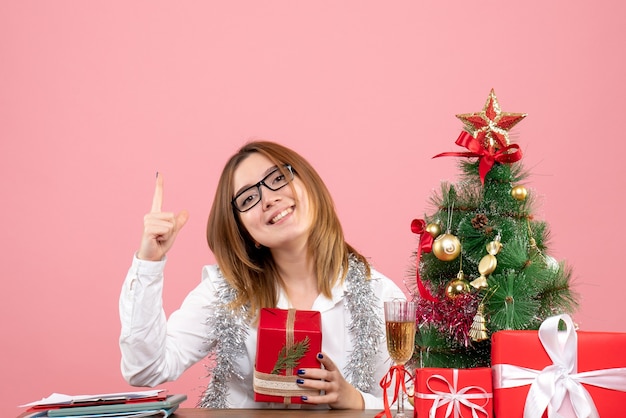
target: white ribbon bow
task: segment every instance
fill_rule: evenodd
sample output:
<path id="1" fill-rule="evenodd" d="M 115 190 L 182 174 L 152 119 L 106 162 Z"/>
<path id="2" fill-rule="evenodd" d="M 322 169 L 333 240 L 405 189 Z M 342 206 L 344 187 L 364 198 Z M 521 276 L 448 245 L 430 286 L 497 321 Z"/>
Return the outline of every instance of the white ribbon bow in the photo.
<path id="1" fill-rule="evenodd" d="M 431 393 L 417 393 L 416 397 L 423 399 L 435 400 L 429 412 L 429 418 L 435 418 L 438 407 L 448 405 L 445 416 L 447 418 L 454 412 L 454 418 L 458 418 L 461 413 L 460 405 L 463 404 L 471 409 L 473 418 L 478 418 L 477 411 L 481 412 L 488 416 L 488 412 L 484 409 L 492 395 L 480 386 L 467 386 L 460 390 L 457 389 L 458 383 L 458 369 L 453 369 L 453 384 L 449 383 L 446 378 L 440 375 L 432 375 L 427 379 L 426 384 Z M 443 381 L 447 384 L 449 391 L 445 392 L 431 389 L 430 382 L 431 379 Z M 482 406 L 471 402 L 470 399 L 486 399 Z M 472 394 L 466 393 L 472 389 L 482 392 Z"/>
<path id="2" fill-rule="evenodd" d="M 577 337 L 572 320 L 569 315 L 564 314 L 547 318 L 542 324 L 538 332 L 539 339 L 553 363 L 540 371 L 508 364 L 501 364 L 493 365 L 494 377 L 494 389 L 508 388 L 531 385 L 526 400 L 524 412 L 524 418 L 540 418 L 547 409 L 549 418 L 558 418 L 562 416 L 558 412 L 568 394 L 574 411 L 579 418 L 599 418 L 599 414 L 591 396 L 582 384 L 586 384 L 612 390 L 626 391 L 626 368 L 615 368 L 577 373 Z M 558 332 L 559 320 L 563 320 L 567 328 L 565 332 Z"/>

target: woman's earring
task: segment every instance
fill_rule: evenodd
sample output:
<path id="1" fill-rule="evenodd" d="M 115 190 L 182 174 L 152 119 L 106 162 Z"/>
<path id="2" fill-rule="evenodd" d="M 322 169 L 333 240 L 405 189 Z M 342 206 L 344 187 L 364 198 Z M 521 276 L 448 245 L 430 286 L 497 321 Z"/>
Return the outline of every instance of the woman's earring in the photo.
<path id="1" fill-rule="evenodd" d="M 261 244 L 259 244 L 259 243 L 255 241 L 254 244 L 255 248 L 257 249 L 261 249 Z"/>

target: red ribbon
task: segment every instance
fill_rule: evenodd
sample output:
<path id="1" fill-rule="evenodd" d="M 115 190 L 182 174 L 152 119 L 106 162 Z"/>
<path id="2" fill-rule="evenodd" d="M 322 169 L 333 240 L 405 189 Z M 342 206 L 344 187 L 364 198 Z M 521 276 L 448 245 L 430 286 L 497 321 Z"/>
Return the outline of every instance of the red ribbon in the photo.
<path id="1" fill-rule="evenodd" d="M 394 380 L 394 374 L 395 376 L 395 381 L 394 396 L 391 404 L 394 404 L 398 398 L 399 390 L 402 386 L 403 393 L 407 393 L 406 384 L 405 380 L 407 375 L 409 377 L 409 381 L 412 380 L 412 376 L 404 367 L 404 365 L 393 365 L 388 372 L 381 380 L 380 385 L 383 389 L 384 410 L 378 413 L 374 418 L 380 418 L 384 416 L 388 418 L 392 418 L 392 415 L 387 395 L 387 391 L 391 386 Z"/>
<path id="2" fill-rule="evenodd" d="M 485 148 L 481 142 L 484 137 L 484 133 L 479 134 L 479 138 L 475 138 L 467 132 L 463 131 L 455 142 L 458 145 L 466 148 L 471 152 L 450 152 L 440 153 L 432 158 L 444 156 L 479 157 L 479 172 L 481 181 L 484 185 L 484 178 L 493 166 L 495 162 L 504 163 L 512 163 L 518 161 L 522 158 L 522 152 L 517 144 L 512 144 L 495 152 L 490 148 Z"/>
<path id="3" fill-rule="evenodd" d="M 432 302 L 438 302 L 438 299 L 432 295 L 428 288 L 426 288 L 421 279 L 419 272 L 419 267 L 422 252 L 427 253 L 432 251 L 433 237 L 425 229 L 425 221 L 421 219 L 414 219 L 411 224 L 411 229 L 413 233 L 420 235 L 416 258 L 416 280 L 419 293 L 422 298 Z"/>

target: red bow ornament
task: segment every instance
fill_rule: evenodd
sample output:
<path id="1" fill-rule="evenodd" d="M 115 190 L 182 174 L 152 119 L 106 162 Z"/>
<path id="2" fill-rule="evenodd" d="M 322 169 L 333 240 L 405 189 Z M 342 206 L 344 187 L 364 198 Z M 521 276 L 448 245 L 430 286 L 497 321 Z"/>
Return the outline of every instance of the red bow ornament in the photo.
<path id="1" fill-rule="evenodd" d="M 482 184 L 484 184 L 484 180 L 486 175 L 491 169 L 496 162 L 501 163 L 512 163 L 518 161 L 522 158 L 522 152 L 517 144 L 512 144 L 497 150 L 491 147 L 487 148 L 483 145 L 482 137 L 486 136 L 484 132 L 478 132 L 478 138 L 476 138 L 464 130 L 455 142 L 458 145 L 467 148 L 470 152 L 447 152 L 441 153 L 433 157 L 434 158 L 445 156 L 474 157 L 479 157 L 479 173 Z"/>
<path id="2" fill-rule="evenodd" d="M 422 252 L 427 253 L 432 251 L 433 237 L 425 229 L 426 225 L 425 221 L 421 219 L 414 219 L 411 224 L 411 229 L 413 233 L 420 235 L 420 238 L 417 250 L 416 259 L 416 280 L 419 293 L 422 298 L 432 302 L 438 302 L 438 299 L 434 297 L 430 291 L 422 282 L 419 272 L 419 266 Z"/>

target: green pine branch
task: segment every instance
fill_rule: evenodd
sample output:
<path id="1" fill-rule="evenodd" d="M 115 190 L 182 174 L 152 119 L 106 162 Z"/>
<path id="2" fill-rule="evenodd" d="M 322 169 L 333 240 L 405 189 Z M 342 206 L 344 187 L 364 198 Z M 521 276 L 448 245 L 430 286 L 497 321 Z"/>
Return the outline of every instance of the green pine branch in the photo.
<path id="1" fill-rule="evenodd" d="M 281 349 L 277 360 L 270 374 L 279 374 L 280 370 L 285 370 L 289 368 L 295 368 L 300 360 L 309 350 L 309 338 L 307 335 L 304 339 L 296 343 L 289 349 L 285 346 Z"/>
<path id="2" fill-rule="evenodd" d="M 446 335 L 444 335 L 432 326 L 424 325 L 416 335 L 416 343 L 412 363 L 413 367 L 460 368 L 485 367 L 490 367 L 490 360 L 491 340 L 486 340 L 479 343 L 474 343 L 472 347 L 466 347 L 455 343 Z"/>

